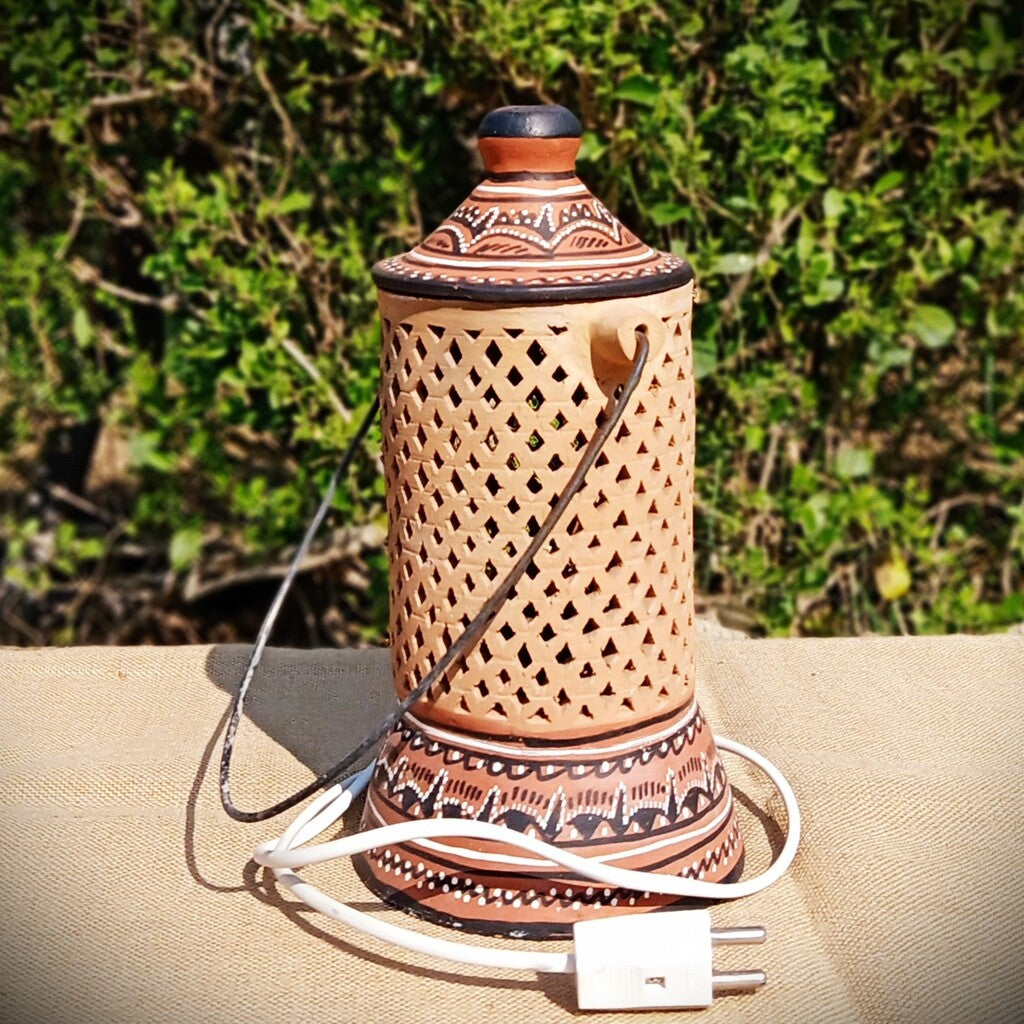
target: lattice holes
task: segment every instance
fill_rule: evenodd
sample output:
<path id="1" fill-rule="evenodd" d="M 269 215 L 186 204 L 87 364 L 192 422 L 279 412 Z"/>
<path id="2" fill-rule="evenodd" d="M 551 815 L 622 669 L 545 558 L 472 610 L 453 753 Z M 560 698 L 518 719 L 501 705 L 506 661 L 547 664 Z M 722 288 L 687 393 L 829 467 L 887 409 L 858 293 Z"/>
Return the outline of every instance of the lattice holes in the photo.
<path id="1" fill-rule="evenodd" d="M 452 669 L 417 710 L 418 716 L 472 731 L 504 736 L 581 737 L 658 718 L 689 701 L 693 686 L 692 585 L 692 487 L 694 392 L 690 366 L 689 311 L 666 316 L 667 342 L 652 362 L 624 418 L 551 538 L 473 652 Z M 568 320 L 521 329 L 507 312 L 480 311 L 473 326 L 453 326 L 443 310 L 392 320 L 385 295 L 382 411 L 392 584 L 390 634 L 394 675 L 401 696 L 423 678 L 507 573 L 564 488 L 609 400 L 592 374 L 586 330 Z"/>

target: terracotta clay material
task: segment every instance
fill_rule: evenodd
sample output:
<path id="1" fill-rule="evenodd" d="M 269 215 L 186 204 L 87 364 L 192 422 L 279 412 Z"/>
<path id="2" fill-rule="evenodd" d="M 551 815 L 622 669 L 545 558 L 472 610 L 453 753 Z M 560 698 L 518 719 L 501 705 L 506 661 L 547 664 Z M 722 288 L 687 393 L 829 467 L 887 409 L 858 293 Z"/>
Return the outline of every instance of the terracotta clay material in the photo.
<path id="1" fill-rule="evenodd" d="M 690 336 L 692 283 L 648 294 L 558 303 L 462 301 L 380 291 L 383 333 L 381 406 L 391 568 L 390 642 L 396 691 L 403 698 L 434 666 L 507 574 L 562 492 L 628 371 L 639 327 L 652 345 L 643 376 L 621 420 L 556 529 L 476 646 L 447 672 L 385 742 L 363 811 L 365 827 L 425 817 L 460 817 L 495 822 L 621 867 L 720 881 L 739 873 L 743 852 L 730 786 L 694 693 L 693 524 L 694 393 Z M 562 935 L 581 917 L 663 906 L 672 899 L 582 884 L 551 864 L 500 844 L 451 839 L 411 843 L 372 851 L 358 862 L 371 889 L 416 913 L 473 930 L 522 935 Z M 533 137 L 532 147 L 566 141 Z"/>
<path id="2" fill-rule="evenodd" d="M 566 131 L 567 119 L 553 112 L 563 108 L 537 108 L 531 120 L 494 111 L 481 126 L 500 133 L 525 123 L 535 133 L 525 137 L 493 134 L 479 141 L 488 174 L 464 202 L 419 245 L 404 254 L 380 261 L 373 270 L 379 288 L 395 293 L 511 305 L 605 299 L 618 295 L 641 295 L 667 290 L 692 280 L 692 270 L 684 258 L 652 249 L 621 223 L 576 175 L 572 165 L 580 144 L 577 121 L 565 111 L 577 127 L 576 137 L 541 135 L 547 121 L 556 132 Z"/>

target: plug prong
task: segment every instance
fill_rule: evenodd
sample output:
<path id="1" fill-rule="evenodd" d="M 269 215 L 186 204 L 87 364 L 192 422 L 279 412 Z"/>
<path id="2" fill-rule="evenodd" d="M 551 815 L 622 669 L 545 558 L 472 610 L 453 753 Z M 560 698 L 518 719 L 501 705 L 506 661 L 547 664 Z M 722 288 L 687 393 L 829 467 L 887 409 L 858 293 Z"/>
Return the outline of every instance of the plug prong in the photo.
<path id="1" fill-rule="evenodd" d="M 765 986 L 767 979 L 766 973 L 761 970 L 751 970 L 749 971 L 734 971 L 726 972 L 714 971 L 712 975 L 712 991 L 714 995 L 729 991 L 752 990 Z"/>
<path id="2" fill-rule="evenodd" d="M 762 926 L 711 928 L 711 940 L 713 946 L 731 944 L 756 944 L 763 943 L 766 939 L 766 929 Z"/>

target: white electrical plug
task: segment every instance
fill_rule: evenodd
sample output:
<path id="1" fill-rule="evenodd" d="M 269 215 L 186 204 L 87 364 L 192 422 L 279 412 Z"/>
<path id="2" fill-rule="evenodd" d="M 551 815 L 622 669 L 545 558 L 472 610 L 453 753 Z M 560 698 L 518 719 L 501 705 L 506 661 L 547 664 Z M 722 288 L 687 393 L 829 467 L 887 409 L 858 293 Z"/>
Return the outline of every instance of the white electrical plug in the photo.
<path id="1" fill-rule="evenodd" d="M 574 955 L 579 1009 L 600 1010 L 651 1008 L 697 1008 L 710 1006 L 715 994 L 728 990 L 755 989 L 766 982 L 764 971 L 715 972 L 712 954 L 714 945 L 764 942 L 765 930 L 761 927 L 712 929 L 710 914 L 704 910 L 682 910 L 630 915 L 581 921 L 574 924 Z"/>

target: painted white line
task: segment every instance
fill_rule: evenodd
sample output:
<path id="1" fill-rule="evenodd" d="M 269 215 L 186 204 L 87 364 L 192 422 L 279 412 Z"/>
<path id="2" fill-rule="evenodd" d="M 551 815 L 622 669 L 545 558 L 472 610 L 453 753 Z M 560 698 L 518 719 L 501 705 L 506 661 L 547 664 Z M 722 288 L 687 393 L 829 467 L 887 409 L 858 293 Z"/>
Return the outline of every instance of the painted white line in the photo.
<path id="1" fill-rule="evenodd" d="M 475 739 L 427 724 L 409 712 L 405 717 L 427 736 L 453 745 L 474 749 L 488 755 L 499 754 L 515 757 L 524 757 L 531 761 L 542 761 L 546 758 L 562 760 L 567 758 L 571 760 L 586 756 L 601 757 L 620 751 L 635 750 L 639 759 L 640 750 L 653 746 L 688 727 L 696 716 L 697 703 L 694 697 L 677 719 L 656 733 L 645 736 L 639 741 L 635 738 L 616 744 L 599 747 L 562 747 L 536 748 Z"/>
<path id="2" fill-rule="evenodd" d="M 588 193 L 589 189 L 583 183 L 555 188 L 534 188 L 519 186 L 508 186 L 480 184 L 472 192 L 483 192 L 491 194 L 499 194 L 534 197 L 539 198 Z"/>
<path id="3" fill-rule="evenodd" d="M 428 256 L 414 250 L 407 254 L 408 258 L 427 264 L 467 268 L 508 269 L 520 269 L 561 270 L 642 262 L 652 256 L 655 252 L 649 246 L 638 255 L 627 257 L 615 257 L 578 260 L 553 260 L 549 262 L 541 260 L 530 261 L 491 259 L 482 260 L 466 259 L 450 259 Z"/>

